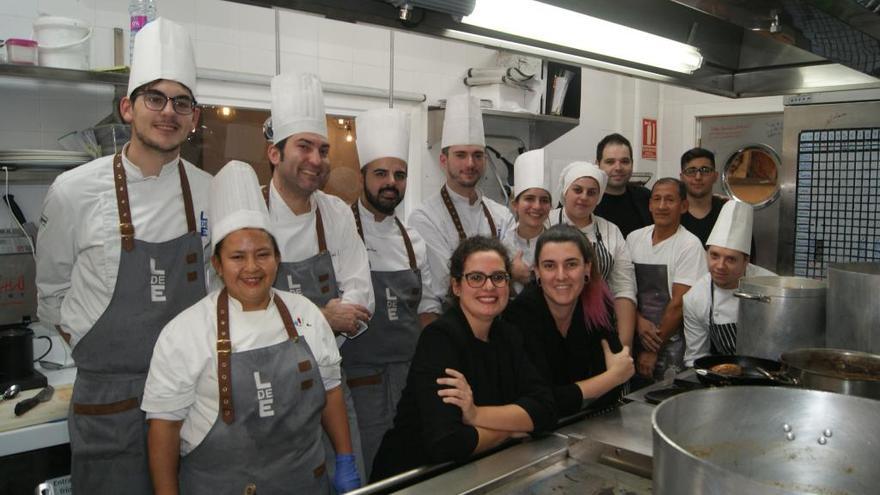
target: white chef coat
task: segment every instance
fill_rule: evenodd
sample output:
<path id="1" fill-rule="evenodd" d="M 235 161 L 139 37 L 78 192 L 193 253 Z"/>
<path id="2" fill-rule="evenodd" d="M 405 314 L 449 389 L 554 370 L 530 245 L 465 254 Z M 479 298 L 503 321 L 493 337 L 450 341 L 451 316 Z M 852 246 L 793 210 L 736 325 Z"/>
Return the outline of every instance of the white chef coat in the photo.
<path id="1" fill-rule="evenodd" d="M 693 366 L 693 361 L 699 358 L 710 354 L 709 321 L 711 301 L 710 288 L 711 274 L 706 272 L 698 281 L 684 296 L 683 305 L 684 327 L 686 346 L 684 361 L 686 366 Z M 739 299 L 733 296 L 734 289 L 724 289 L 716 286 L 714 290 L 714 309 L 712 317 L 715 324 L 737 323 L 739 303 Z M 745 277 L 766 276 L 774 276 L 775 273 L 753 264 L 748 264 Z"/>
<path id="2" fill-rule="evenodd" d="M 176 317 L 164 327 L 155 346 L 141 406 L 149 418 L 169 419 L 168 413 L 184 419 L 181 431 L 181 452 L 184 456 L 200 444 L 218 418 L 219 404 L 217 346 L 217 291 L 212 292 Z M 340 357 L 331 328 L 318 307 L 302 295 L 272 289 L 273 297 L 281 297 L 288 309 L 300 336 L 305 338 L 318 365 L 325 390 L 331 390 L 341 384 Z M 273 298 L 266 310 L 244 311 L 236 299 L 229 297 L 229 316 L 230 338 L 233 353 L 271 346 L 289 338 Z"/>
<path id="3" fill-rule="evenodd" d="M 522 252 L 522 261 L 531 271 L 534 267 L 535 248 L 538 236 L 531 239 L 522 238 L 517 231 L 518 227 L 518 222 L 511 225 L 504 234 L 502 241 L 505 246 L 512 261 L 518 253 Z M 517 281 L 513 281 L 513 289 L 517 294 L 523 290 L 524 285 Z M 515 293 L 511 293 L 512 298 Z"/>
<path id="4" fill-rule="evenodd" d="M 403 238 L 393 216 L 386 216 L 381 222 L 377 222 L 375 216 L 364 205 L 362 201 L 358 200 L 360 217 L 367 252 L 371 270 L 379 272 L 384 271 L 397 271 L 410 269 L 409 259 Z M 405 226 L 406 230 L 411 242 L 420 274 L 422 286 L 422 297 L 418 307 L 418 313 L 441 313 L 440 298 L 430 292 L 433 288 L 431 281 L 431 272 L 428 260 L 426 244 L 419 233 L 412 228 Z"/>
<path id="5" fill-rule="evenodd" d="M 594 245 L 597 241 L 597 231 L 601 235 L 603 243 L 611 255 L 614 262 L 607 283 L 615 298 L 625 298 L 637 303 L 636 294 L 636 281 L 634 267 L 624 238 L 619 228 L 614 224 L 596 215 L 592 215 L 592 222 L 585 227 L 579 229 Z M 560 211 L 562 212 L 562 218 L 564 223 L 574 226 L 574 222 L 570 220 L 563 208 L 558 208 L 551 211 L 548 220 L 551 226 L 559 223 Z"/>
<path id="6" fill-rule="evenodd" d="M 317 190 L 309 197 L 310 211 L 301 215 L 294 214 L 287 206 L 274 184 L 270 181 L 270 200 L 269 204 L 271 227 L 280 249 L 282 262 L 298 262 L 319 254 L 315 222 L 315 206 L 320 207 L 325 234 L 327 248 L 331 256 L 335 276 L 343 302 L 362 305 L 372 313 L 375 306 L 374 295 L 370 275 L 370 268 L 366 250 L 362 241 L 358 235 L 351 208 L 339 198 Z"/>
<path id="7" fill-rule="evenodd" d="M 648 264 L 667 265 L 667 282 L 670 298 L 673 284 L 680 284 L 692 287 L 708 271 L 705 252 L 701 241 L 695 236 L 682 226 L 670 237 L 655 245 L 652 245 L 652 235 L 654 231 L 654 224 L 637 230 L 630 233 L 625 241 L 633 264 Z"/>
<path id="8" fill-rule="evenodd" d="M 435 194 L 425 200 L 422 205 L 411 213 L 408 219 L 408 225 L 418 231 L 426 243 L 433 287 L 431 294 L 440 299 L 436 302 L 441 305 L 449 289 L 449 264 L 452 253 L 459 244 L 459 236 L 451 217 L 444 204 L 439 190 Z M 450 198 L 459 216 L 465 233 L 468 237 L 478 235 L 492 235 L 481 205 L 481 200 L 486 204 L 496 228 L 495 234 L 500 240 L 513 222 L 513 217 L 507 207 L 483 196 L 481 192 L 477 191 L 478 199 L 471 205 L 468 198 L 447 187 Z"/>
<path id="9" fill-rule="evenodd" d="M 121 251 L 120 223 L 113 175 L 113 155 L 100 158 L 59 175 L 50 188 L 44 201 L 36 248 L 37 268 L 38 316 L 41 321 L 60 326 L 71 335 L 71 345 L 75 346 L 89 331 L 108 306 L 116 285 Z M 125 147 L 122 155 L 126 176 L 131 211 L 136 238 L 148 242 L 163 242 L 182 236 L 188 230 L 176 158 L 162 167 L 158 176 L 144 177 L 140 169 L 126 158 Z M 206 273 L 210 273 L 210 238 L 207 209 L 211 175 L 184 161 L 193 201 L 195 218 L 204 249 Z"/>

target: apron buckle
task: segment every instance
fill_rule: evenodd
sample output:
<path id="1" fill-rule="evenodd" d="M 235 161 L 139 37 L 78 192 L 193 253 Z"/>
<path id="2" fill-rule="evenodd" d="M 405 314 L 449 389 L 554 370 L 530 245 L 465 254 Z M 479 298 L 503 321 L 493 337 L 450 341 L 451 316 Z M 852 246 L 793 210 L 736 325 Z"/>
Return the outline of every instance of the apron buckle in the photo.
<path id="1" fill-rule="evenodd" d="M 231 353 L 231 341 L 228 339 L 217 339 L 217 350 L 218 354 L 227 354 Z"/>

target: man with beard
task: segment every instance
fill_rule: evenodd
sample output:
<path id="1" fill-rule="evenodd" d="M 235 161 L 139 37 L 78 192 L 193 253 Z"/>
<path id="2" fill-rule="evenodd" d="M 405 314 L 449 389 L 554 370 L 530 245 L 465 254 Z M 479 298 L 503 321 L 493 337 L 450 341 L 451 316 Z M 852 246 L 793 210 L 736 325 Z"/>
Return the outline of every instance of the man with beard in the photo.
<path id="1" fill-rule="evenodd" d="M 274 287 L 302 294 L 320 308 L 337 337 L 338 345 L 366 330 L 374 305 L 367 253 L 357 231 L 348 205 L 339 198 L 322 192 L 330 172 L 328 139 L 321 82 L 315 74 L 281 73 L 271 80 L 271 124 L 267 132 L 272 142 L 268 149 L 268 157 L 272 167 L 272 177 L 266 192 L 272 226 L 281 254 L 281 259 Z M 348 412 L 348 431 L 329 432 L 331 441 L 325 441 L 325 450 L 330 454 L 336 449 L 336 461 L 328 454 L 327 467 L 333 479 L 334 467 L 347 470 L 357 460 L 360 479 L 365 479 L 354 407 L 348 387 L 343 383 L 342 389 Z"/>
<path id="2" fill-rule="evenodd" d="M 437 297 L 425 297 L 432 289 L 425 242 L 414 229 L 407 229 L 395 215 L 395 209 L 406 193 L 409 146 L 409 114 L 397 109 L 378 109 L 365 112 L 356 118 L 358 155 L 361 165 L 363 187 L 361 198 L 351 206 L 360 237 L 364 240 L 370 261 L 372 282 L 376 299 L 376 309 L 369 323 L 370 330 L 363 335 L 346 343 L 341 348 L 343 364 L 354 401 L 368 476 L 373 459 L 385 432 L 391 428 L 397 404 L 406 381 L 408 369 L 421 329 L 441 312 Z"/>
<path id="3" fill-rule="evenodd" d="M 120 114 L 131 125 L 132 139 L 118 154 L 99 158 L 60 175 L 51 186 L 43 206 L 36 253 L 39 319 L 54 325 L 69 344 L 78 367 L 68 424 L 72 456 L 71 469 L 73 489 L 76 493 L 153 493 L 148 467 L 144 413 L 139 408 L 155 342 L 165 323 L 206 294 L 206 273 L 210 244 L 206 212 L 211 176 L 180 157 L 180 147 L 197 124 L 200 112 L 195 99 L 196 79 L 194 54 L 189 36 L 181 26 L 161 18 L 146 25 L 136 36 L 127 96 L 120 101 Z"/>
<path id="4" fill-rule="evenodd" d="M 630 143 L 624 136 L 615 133 L 604 137 L 597 145 L 596 160 L 597 166 L 608 175 L 608 180 L 602 200 L 596 207 L 594 214 L 611 222 L 618 226 L 625 239 L 632 231 L 652 224 L 652 219 L 648 207 L 650 191 L 644 187 L 628 184 L 633 172 L 632 148 Z"/>
<path id="5" fill-rule="evenodd" d="M 483 235 L 500 238 L 512 222 L 512 216 L 507 207 L 483 196 L 477 186 L 485 171 L 486 157 L 482 115 L 478 98 L 466 95 L 458 95 L 448 98 L 445 112 L 441 145 L 440 164 L 446 174 L 446 180 L 440 191 L 430 197 L 409 216 L 409 224 L 419 232 L 427 243 L 433 289 L 431 295 L 438 298 L 438 304 L 442 302 L 449 289 L 449 261 L 454 250 L 462 240 L 477 235 Z"/>
<path id="6" fill-rule="evenodd" d="M 714 152 L 698 147 L 687 151 L 681 156 L 681 169 L 680 178 L 687 188 L 688 210 L 682 216 L 680 224 L 700 239 L 704 246 L 724 204 L 726 199 L 712 194 L 713 187 L 719 175 L 715 169 Z"/>
<path id="7" fill-rule="evenodd" d="M 750 263 L 750 247 L 752 240 L 753 209 L 751 205 L 737 201 L 728 201 L 723 206 L 707 241 L 708 249 L 707 261 L 709 273 L 702 276 L 683 297 L 684 334 L 686 343 L 684 362 L 685 366 L 692 366 L 695 359 L 710 355 L 731 355 L 736 353 L 737 322 L 739 301 L 733 294 L 742 277 L 765 276 L 774 276 L 774 273 Z"/>

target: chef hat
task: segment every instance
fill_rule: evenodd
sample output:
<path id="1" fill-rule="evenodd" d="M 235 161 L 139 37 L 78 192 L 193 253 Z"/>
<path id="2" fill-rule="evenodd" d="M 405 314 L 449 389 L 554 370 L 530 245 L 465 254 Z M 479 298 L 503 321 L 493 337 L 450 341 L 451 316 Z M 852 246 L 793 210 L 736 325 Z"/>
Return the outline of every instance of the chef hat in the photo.
<path id="1" fill-rule="evenodd" d="M 560 174 L 558 188 L 558 200 L 563 201 L 564 196 L 570 186 L 578 179 L 582 177 L 591 177 L 597 181 L 599 188 L 599 201 L 601 201 L 606 188 L 608 178 L 607 174 L 592 163 L 581 161 L 577 161 L 571 163 L 564 168 Z"/>
<path id="2" fill-rule="evenodd" d="M 744 202 L 729 199 L 723 206 L 706 243 L 708 245 L 712 245 L 734 250 L 750 255 L 753 220 L 753 207 Z"/>
<path id="3" fill-rule="evenodd" d="M 185 86 L 194 94 L 196 86 L 196 67 L 193 46 L 190 38 L 182 25 L 160 17 L 147 24 L 136 34 L 127 95 L 130 97 L 134 90 L 143 85 L 159 79 L 175 81 Z"/>
<path id="4" fill-rule="evenodd" d="M 323 93 L 321 82 L 316 75 L 309 73 L 283 73 L 273 77 L 271 81 L 271 102 L 272 136 L 275 143 L 298 133 L 315 133 L 327 139 L 327 132 Z"/>
<path id="5" fill-rule="evenodd" d="M 397 158 L 407 163 L 409 152 L 409 133 L 410 127 L 409 114 L 399 109 L 386 108 L 369 110 L 356 117 L 357 138 L 356 142 L 359 160 L 362 168 L 371 162 L 379 158 L 388 157 Z"/>
<path id="6" fill-rule="evenodd" d="M 449 97 L 446 104 L 441 143 L 441 148 L 444 149 L 450 146 L 461 145 L 470 145 L 485 146 L 485 142 L 483 122 L 479 98 L 463 94 Z"/>
<path id="7" fill-rule="evenodd" d="M 544 161 L 545 153 L 543 148 L 524 152 L 516 158 L 514 165 L 514 198 L 516 198 L 523 192 L 531 188 L 540 188 L 545 190 L 550 193 L 549 189 L 544 182 Z"/>
<path id="8" fill-rule="evenodd" d="M 212 229 L 212 251 L 223 238 L 231 233 L 244 228 L 253 228 L 262 229 L 271 233 L 268 211 L 255 171 L 249 164 L 234 160 L 227 163 L 212 179 L 210 195 L 210 217 L 213 224 Z"/>

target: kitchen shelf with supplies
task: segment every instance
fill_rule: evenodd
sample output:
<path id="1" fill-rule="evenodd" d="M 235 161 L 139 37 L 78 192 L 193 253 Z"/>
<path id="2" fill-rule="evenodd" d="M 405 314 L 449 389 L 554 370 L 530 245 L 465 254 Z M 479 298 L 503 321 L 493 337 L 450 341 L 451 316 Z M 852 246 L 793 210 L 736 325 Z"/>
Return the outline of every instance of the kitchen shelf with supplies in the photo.
<path id="1" fill-rule="evenodd" d="M 127 72 L 80 70 L 16 64 L 0 64 L 0 77 L 15 77 L 59 81 L 109 84 L 123 87 L 127 87 L 128 81 L 128 76 Z"/>

